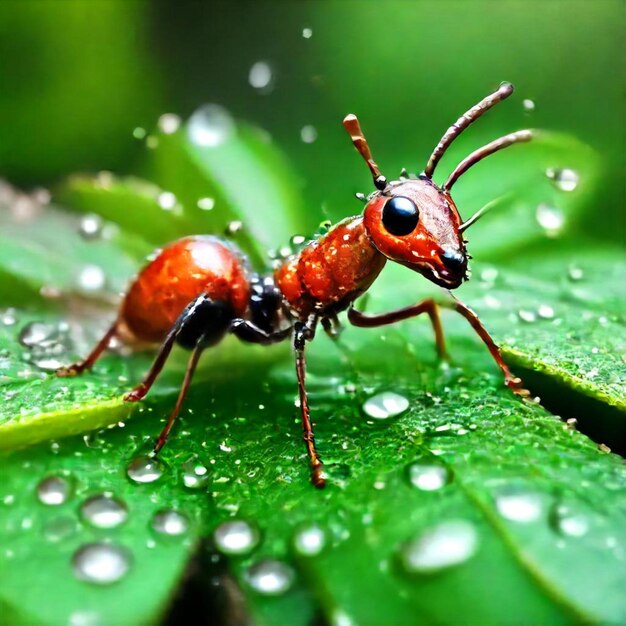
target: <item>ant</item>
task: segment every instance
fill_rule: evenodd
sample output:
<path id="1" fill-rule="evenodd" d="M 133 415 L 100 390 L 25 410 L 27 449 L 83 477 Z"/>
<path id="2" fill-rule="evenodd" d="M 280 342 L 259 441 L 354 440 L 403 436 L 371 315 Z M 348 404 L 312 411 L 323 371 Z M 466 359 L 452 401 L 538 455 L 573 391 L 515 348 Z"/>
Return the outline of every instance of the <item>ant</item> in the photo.
<path id="1" fill-rule="evenodd" d="M 115 336 L 132 336 L 140 341 L 160 342 L 160 348 L 145 378 L 125 396 L 125 401 L 136 402 L 144 398 L 157 378 L 175 343 L 192 352 L 175 406 L 153 449 L 156 455 L 162 449 L 179 412 L 202 352 L 230 333 L 243 341 L 266 345 L 291 338 L 294 348 L 304 440 L 310 461 L 312 483 L 320 489 L 326 484 L 321 461 L 316 449 L 305 383 L 305 347 L 314 338 L 318 322 L 332 338 L 341 330 L 336 314 L 347 309 L 347 321 L 358 327 L 379 327 L 427 313 L 433 326 L 439 357 L 447 357 L 438 306 L 454 309 L 467 320 L 485 344 L 504 375 L 505 384 L 523 398 L 529 394 L 506 365 L 495 342 L 472 310 L 456 299 L 440 303 L 430 298 L 396 311 L 370 315 L 357 310 L 353 304 L 374 282 L 389 259 L 423 275 L 430 281 L 448 290 L 458 288 L 467 277 L 468 257 L 463 233 L 483 215 L 484 209 L 463 222 L 449 192 L 457 180 L 476 163 L 502 149 L 533 138 L 528 129 L 503 136 L 470 154 L 454 169 L 441 188 L 431 180 L 439 160 L 458 135 L 493 106 L 513 94 L 513 85 L 505 83 L 470 109 L 449 128 L 434 149 L 421 175 L 408 175 L 404 170 L 398 180 L 388 181 L 375 162 L 355 114 L 346 115 L 343 124 L 370 171 L 376 190 L 368 196 L 363 214 L 344 219 L 319 238 L 307 243 L 299 252 L 284 260 L 272 274 L 258 274 L 249 269 L 246 257 L 234 245 L 215 236 L 199 235 L 186 237 L 169 244 L 143 268 L 125 295 L 116 320 L 85 359 L 57 371 L 58 376 L 73 376 L 91 368 Z"/>

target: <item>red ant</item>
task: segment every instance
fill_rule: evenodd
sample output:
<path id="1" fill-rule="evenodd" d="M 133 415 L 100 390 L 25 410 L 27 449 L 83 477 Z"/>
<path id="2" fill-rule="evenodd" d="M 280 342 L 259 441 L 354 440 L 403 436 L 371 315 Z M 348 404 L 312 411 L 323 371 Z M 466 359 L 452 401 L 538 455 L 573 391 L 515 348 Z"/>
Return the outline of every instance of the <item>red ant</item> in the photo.
<path id="1" fill-rule="evenodd" d="M 499 89 L 468 110 L 448 129 L 432 153 L 423 172 L 417 176 L 402 173 L 400 180 L 388 181 L 379 170 L 355 115 L 350 114 L 342 121 L 354 145 L 369 167 L 376 190 L 367 199 L 363 214 L 344 219 L 319 238 L 307 243 L 301 251 L 283 261 L 273 274 L 261 275 L 250 271 L 245 256 L 231 244 L 213 236 L 189 236 L 169 244 L 139 273 L 122 302 L 118 317 L 86 359 L 56 372 L 61 376 L 72 376 L 92 367 L 114 336 L 128 332 L 141 341 L 162 342 L 159 351 L 144 380 L 125 396 L 126 401 L 138 402 L 148 393 L 175 343 L 192 351 L 178 399 L 154 447 L 155 455 L 162 449 L 182 405 L 202 351 L 230 333 L 247 343 L 271 344 L 291 338 L 294 347 L 304 439 L 311 465 L 313 485 L 322 488 L 326 482 L 315 444 L 305 384 L 305 346 L 314 336 L 319 321 L 327 334 L 335 337 L 340 327 L 336 314 L 347 309 L 348 322 L 359 327 L 380 327 L 426 313 L 432 322 L 439 356 L 447 356 L 437 302 L 431 299 L 388 313 L 368 315 L 354 308 L 354 303 L 374 282 L 388 259 L 409 267 L 441 287 L 454 290 L 466 279 L 468 258 L 463 233 L 484 213 L 480 211 L 463 223 L 450 194 L 451 187 L 469 168 L 502 148 L 532 139 L 531 131 L 523 130 L 506 135 L 473 152 L 456 167 L 441 188 L 431 178 L 442 155 L 460 133 L 493 106 L 513 93 L 513 85 L 504 82 Z M 439 304 L 455 310 L 465 317 L 486 345 L 504 375 L 506 385 L 522 396 L 529 395 L 502 359 L 498 348 L 474 312 L 456 299 Z"/>

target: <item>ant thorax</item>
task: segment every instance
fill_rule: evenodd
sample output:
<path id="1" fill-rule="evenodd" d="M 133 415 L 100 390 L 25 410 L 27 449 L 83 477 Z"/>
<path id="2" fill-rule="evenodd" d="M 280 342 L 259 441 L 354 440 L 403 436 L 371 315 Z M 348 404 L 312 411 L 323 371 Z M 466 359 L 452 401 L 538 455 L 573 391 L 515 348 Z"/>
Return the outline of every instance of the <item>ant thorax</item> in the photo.
<path id="1" fill-rule="evenodd" d="M 286 259 L 281 266 L 277 268 L 274 275 L 276 283 L 282 293 L 288 307 L 298 319 L 305 320 L 313 311 L 319 311 L 321 316 L 330 315 L 344 309 L 370 287 L 384 266 L 386 259 L 374 246 L 365 228 L 362 216 L 354 216 L 343 220 L 318 239 L 311 241 L 297 254 Z"/>

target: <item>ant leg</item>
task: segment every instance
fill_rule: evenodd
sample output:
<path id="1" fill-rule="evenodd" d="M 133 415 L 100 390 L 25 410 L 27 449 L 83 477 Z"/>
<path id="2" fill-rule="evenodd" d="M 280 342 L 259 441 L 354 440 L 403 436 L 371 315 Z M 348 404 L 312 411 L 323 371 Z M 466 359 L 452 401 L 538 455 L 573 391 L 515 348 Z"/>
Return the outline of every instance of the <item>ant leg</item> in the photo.
<path id="1" fill-rule="evenodd" d="M 329 337 L 334 341 L 338 340 L 343 329 L 341 323 L 335 314 L 334 315 L 322 318 L 321 322 L 323 329 Z"/>
<path id="2" fill-rule="evenodd" d="M 418 316 L 423 313 L 427 313 L 430 318 L 433 327 L 438 355 L 442 359 L 447 360 L 448 356 L 445 344 L 445 339 L 439 313 L 439 306 L 433 299 L 429 298 L 419 303 L 390 312 L 382 314 L 374 314 L 370 315 L 362 313 L 351 306 L 348 310 L 347 314 L 349 322 L 353 325 L 359 327 L 376 327 L 390 324 L 407 319 Z"/>
<path id="3" fill-rule="evenodd" d="M 506 386 L 510 388 L 513 392 L 522 397 L 528 397 L 531 393 L 522 387 L 522 380 L 511 372 L 509 368 L 502 358 L 499 348 L 480 321 L 477 315 L 471 309 L 461 302 L 456 299 L 450 302 L 446 302 L 444 306 L 453 309 L 464 317 L 469 323 L 484 343 L 485 343 L 496 363 L 503 372 Z"/>
<path id="4" fill-rule="evenodd" d="M 199 343 L 192 351 L 187 367 L 182 385 L 175 405 L 171 413 L 165 426 L 161 432 L 158 438 L 153 451 L 155 455 L 158 454 L 165 444 L 170 431 L 178 415 L 192 379 L 199 359 L 204 347 Z"/>
<path id="5" fill-rule="evenodd" d="M 60 377 L 68 377 L 82 374 L 86 369 L 90 369 L 102 354 L 108 347 L 111 340 L 115 335 L 117 331 L 119 323 L 119 319 L 116 319 L 86 358 L 68 366 L 62 367 L 56 370 L 56 375 Z"/>
<path id="6" fill-rule="evenodd" d="M 325 480 L 322 470 L 322 462 L 317 452 L 314 441 L 314 436 L 312 424 L 310 418 L 310 412 L 305 385 L 306 363 L 304 351 L 306 340 L 310 335 L 310 329 L 303 324 L 299 323 L 295 326 L 294 341 L 294 347 L 296 355 L 296 372 L 298 380 L 300 405 L 302 418 L 303 436 L 310 461 L 311 467 L 311 479 L 314 486 L 322 489 L 325 485 Z"/>
<path id="7" fill-rule="evenodd" d="M 134 387 L 123 399 L 128 402 L 136 402 L 142 400 L 148 392 L 161 371 L 171 351 L 176 339 L 180 325 L 180 318 L 169 332 L 165 339 L 162 343 L 156 356 L 148 372 L 141 383 Z"/>
<path id="8" fill-rule="evenodd" d="M 262 345 L 266 345 L 282 341 L 292 334 L 292 327 L 288 327 L 284 329 L 272 332 L 268 332 L 260 328 L 250 321 L 239 318 L 232 320 L 229 331 L 241 340 L 248 343 L 257 343 Z"/>

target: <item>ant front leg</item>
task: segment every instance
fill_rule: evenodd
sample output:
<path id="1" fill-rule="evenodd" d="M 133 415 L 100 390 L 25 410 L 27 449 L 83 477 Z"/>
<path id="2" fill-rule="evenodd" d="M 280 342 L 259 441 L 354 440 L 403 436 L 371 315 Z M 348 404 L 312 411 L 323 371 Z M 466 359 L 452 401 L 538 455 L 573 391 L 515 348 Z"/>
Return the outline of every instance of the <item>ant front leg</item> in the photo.
<path id="1" fill-rule="evenodd" d="M 343 330 L 341 323 L 336 315 L 332 315 L 322 318 L 321 321 L 322 327 L 328 337 L 334 341 L 338 340 Z"/>
<path id="2" fill-rule="evenodd" d="M 439 357 L 444 360 L 448 359 L 438 305 L 433 299 L 429 298 L 419 303 L 390 312 L 382 314 L 375 314 L 369 315 L 356 310 L 352 305 L 348 310 L 347 314 L 349 322 L 353 325 L 359 327 L 377 327 L 387 325 L 418 316 L 424 313 L 428 314 L 432 324 L 435 335 L 436 346 Z"/>
<path id="3" fill-rule="evenodd" d="M 522 387 L 522 380 L 513 374 L 503 359 L 499 348 L 488 332 L 482 324 L 475 312 L 458 300 L 453 300 L 442 305 L 454 310 L 463 316 L 469 323 L 487 347 L 496 363 L 503 372 L 506 386 L 519 396 L 525 398 L 529 396 L 530 392 L 526 389 Z"/>
<path id="4" fill-rule="evenodd" d="M 311 480 L 315 487 L 322 488 L 325 486 L 325 479 L 322 470 L 322 462 L 317 452 L 314 441 L 314 436 L 305 384 L 306 365 L 305 354 L 305 347 L 306 341 L 311 339 L 315 331 L 306 325 L 298 322 L 295 326 L 294 337 L 294 346 L 296 357 L 296 372 L 298 380 L 300 405 L 303 431 L 303 436 L 310 461 L 311 467 Z"/>
<path id="5" fill-rule="evenodd" d="M 81 374 L 86 370 L 91 368 L 102 354 L 108 347 L 111 341 L 117 332 L 119 324 L 119 319 L 116 319 L 86 358 L 68 366 L 62 367 L 56 370 L 56 375 L 60 377 L 69 377 Z"/>

